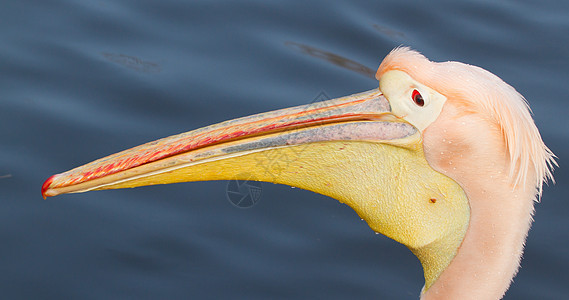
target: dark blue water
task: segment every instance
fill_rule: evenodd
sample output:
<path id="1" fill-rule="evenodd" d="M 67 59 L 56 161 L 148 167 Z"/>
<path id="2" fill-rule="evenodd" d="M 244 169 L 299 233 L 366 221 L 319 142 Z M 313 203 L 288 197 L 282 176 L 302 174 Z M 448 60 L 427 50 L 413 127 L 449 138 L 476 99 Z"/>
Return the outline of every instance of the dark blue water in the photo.
<path id="1" fill-rule="evenodd" d="M 554 173 L 558 184 L 546 187 L 528 241 L 521 269 L 505 299 L 566 299 L 569 291 L 569 173 L 565 167 L 569 157 L 569 1 L 428 1 L 318 1 L 304 2 L 274 1 L 111 1 L 29 0 L 3 2 L 0 9 L 0 290 L 3 299 L 55 299 L 304 298 L 346 298 L 417 299 L 424 280 L 419 262 L 405 247 L 372 232 L 350 208 L 324 196 L 284 186 L 263 183 L 260 201 L 250 209 L 235 208 L 226 197 L 227 182 L 191 183 L 60 196 L 43 202 L 39 187 L 48 176 L 138 144 L 227 119 L 310 102 L 320 96 L 337 97 L 377 87 L 377 83 L 371 76 L 384 56 L 396 45 L 409 45 L 434 60 L 457 60 L 485 67 L 516 87 L 529 101 L 546 144 L 559 156 L 560 168 Z"/>

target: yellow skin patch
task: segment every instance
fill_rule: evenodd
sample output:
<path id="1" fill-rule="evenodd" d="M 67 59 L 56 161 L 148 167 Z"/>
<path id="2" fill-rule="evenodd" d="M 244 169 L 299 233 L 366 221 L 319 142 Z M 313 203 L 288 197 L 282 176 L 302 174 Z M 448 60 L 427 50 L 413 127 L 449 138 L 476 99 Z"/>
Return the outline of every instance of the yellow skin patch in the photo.
<path id="1" fill-rule="evenodd" d="M 316 192 L 336 199 L 354 209 L 361 218 L 375 231 L 385 235 L 409 247 L 422 263 L 426 281 L 425 290 L 430 287 L 454 257 L 465 234 L 469 221 L 469 208 L 467 199 L 461 187 L 453 180 L 433 170 L 426 161 L 421 146 L 418 142 L 405 143 L 407 146 L 396 146 L 377 142 L 349 141 L 330 141 L 275 148 L 227 158 L 222 156 L 214 160 L 199 161 L 183 168 L 106 186 L 101 189 L 113 189 L 179 182 L 221 180 L 247 179 L 284 184 Z M 419 139 L 416 134 L 409 139 Z M 363 181 L 367 184 L 353 184 Z"/>

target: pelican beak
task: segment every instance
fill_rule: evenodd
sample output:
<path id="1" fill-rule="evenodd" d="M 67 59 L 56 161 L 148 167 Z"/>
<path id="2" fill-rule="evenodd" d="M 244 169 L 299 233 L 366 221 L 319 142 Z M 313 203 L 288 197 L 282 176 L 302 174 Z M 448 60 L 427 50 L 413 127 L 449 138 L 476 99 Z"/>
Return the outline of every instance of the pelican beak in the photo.
<path id="1" fill-rule="evenodd" d="M 427 289 L 452 260 L 465 234 L 469 218 L 469 208 L 467 198 L 460 186 L 451 179 L 433 170 L 425 159 L 420 132 L 412 125 L 398 118 L 390 112 L 390 104 L 378 88 L 370 91 L 336 99 L 240 118 L 151 142 L 95 161 L 67 172 L 51 176 L 42 186 L 43 198 L 60 194 L 181 182 L 215 180 L 253 180 L 285 184 L 309 190 L 332 197 L 349 206 L 373 229 L 409 247 L 423 264 Z"/>
<path id="2" fill-rule="evenodd" d="M 275 163 L 283 167 L 292 162 L 302 159 L 302 150 L 329 142 L 365 141 L 395 143 L 417 133 L 413 126 L 399 121 L 389 113 L 390 109 L 389 103 L 378 89 L 369 91 L 336 99 L 240 118 L 154 141 L 95 161 L 67 172 L 50 177 L 42 187 L 42 197 L 46 197 L 61 194 L 179 182 L 195 181 L 240 179 L 242 177 L 255 178 L 259 180 L 282 183 L 279 177 L 284 170 L 271 169 Z M 239 160 L 238 157 L 252 156 L 253 160 Z M 283 155 L 283 148 L 288 148 L 290 155 Z M 276 151 L 281 153 L 267 153 L 267 151 Z M 290 185 L 295 182 L 283 182 Z M 271 162 L 269 155 L 274 158 Z"/>

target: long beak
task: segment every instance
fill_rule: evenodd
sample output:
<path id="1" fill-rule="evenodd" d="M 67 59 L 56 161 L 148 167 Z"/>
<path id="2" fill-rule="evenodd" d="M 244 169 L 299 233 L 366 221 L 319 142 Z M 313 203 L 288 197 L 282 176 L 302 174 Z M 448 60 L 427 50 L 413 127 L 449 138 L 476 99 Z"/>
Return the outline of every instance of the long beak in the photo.
<path id="1" fill-rule="evenodd" d="M 96 190 L 190 181 L 236 179 L 235 171 L 223 170 L 207 176 L 189 176 L 180 174 L 180 170 L 199 165 L 206 167 L 214 162 L 278 148 L 299 146 L 330 141 L 367 141 L 396 143 L 416 133 L 416 129 L 407 123 L 400 122 L 390 114 L 390 107 L 388 102 L 378 89 L 340 98 L 246 117 L 224 122 L 141 145 L 103 158 L 61 174 L 51 176 L 42 186 L 42 197 L 46 197 L 66 193 L 75 193 Z M 271 176 L 253 176 L 265 181 L 277 182 L 274 170 Z M 240 168 L 246 171 L 246 166 L 232 166 L 233 169 Z M 265 172 L 271 173 L 266 167 Z"/>

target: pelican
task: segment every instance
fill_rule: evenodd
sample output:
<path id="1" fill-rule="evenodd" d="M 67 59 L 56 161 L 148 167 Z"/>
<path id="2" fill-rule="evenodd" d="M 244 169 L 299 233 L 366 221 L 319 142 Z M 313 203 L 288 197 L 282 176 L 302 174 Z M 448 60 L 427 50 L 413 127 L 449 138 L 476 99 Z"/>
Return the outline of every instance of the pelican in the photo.
<path id="1" fill-rule="evenodd" d="M 504 295 L 518 269 L 526 237 L 532 221 L 533 203 L 541 196 L 543 183 L 553 179 L 554 155 L 544 144 L 531 116 L 527 102 L 514 88 L 483 68 L 456 62 L 432 62 L 418 52 L 404 46 L 390 52 L 381 63 L 376 74 L 380 88 L 332 100 L 239 118 L 155 141 L 114 154 L 49 178 L 42 186 L 43 198 L 60 194 L 193 181 L 247 179 L 290 185 L 329 196 L 351 207 L 373 230 L 407 246 L 423 265 L 425 282 L 421 295 L 421 299 L 499 299 Z"/>

